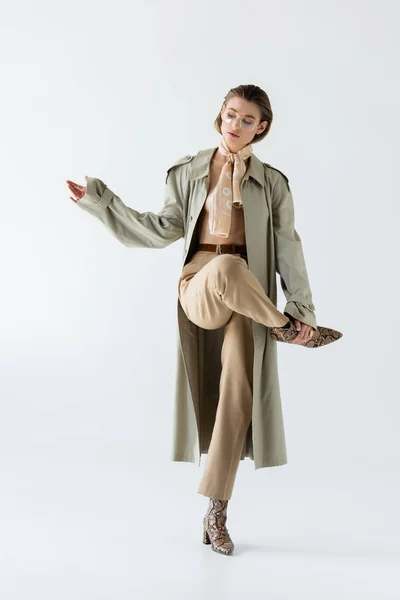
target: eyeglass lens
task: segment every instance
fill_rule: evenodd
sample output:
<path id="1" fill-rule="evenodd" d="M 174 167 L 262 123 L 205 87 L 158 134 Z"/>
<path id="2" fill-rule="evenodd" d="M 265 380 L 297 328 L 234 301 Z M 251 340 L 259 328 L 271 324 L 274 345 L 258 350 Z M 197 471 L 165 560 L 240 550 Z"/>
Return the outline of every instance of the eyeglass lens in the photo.
<path id="1" fill-rule="evenodd" d="M 240 120 L 240 124 L 241 128 L 245 131 L 251 131 L 255 128 L 256 124 L 255 120 L 244 117 L 240 117 L 237 113 L 229 109 L 225 109 L 221 116 L 224 121 L 230 124 L 234 119 L 239 118 Z"/>

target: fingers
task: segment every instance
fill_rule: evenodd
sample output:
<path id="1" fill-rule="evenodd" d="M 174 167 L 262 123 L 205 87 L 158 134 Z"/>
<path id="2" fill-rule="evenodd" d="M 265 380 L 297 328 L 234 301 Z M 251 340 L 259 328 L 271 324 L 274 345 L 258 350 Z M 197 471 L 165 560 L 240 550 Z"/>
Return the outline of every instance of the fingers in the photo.
<path id="1" fill-rule="evenodd" d="M 84 190 L 84 186 L 82 186 L 71 181 L 67 180 L 67 182 L 66 182 L 71 191 L 76 192 L 81 192 Z"/>
<path id="2" fill-rule="evenodd" d="M 310 332 L 314 335 L 315 332 L 312 326 L 306 324 L 294 318 L 294 322 L 296 329 L 298 332 L 294 339 L 290 342 L 293 344 L 303 344 L 307 342 L 312 339 Z"/>
<path id="3" fill-rule="evenodd" d="M 300 331 L 298 337 L 298 341 L 300 344 L 304 343 L 305 339 L 305 334 L 307 331 L 307 326 L 303 326 Z"/>
<path id="4" fill-rule="evenodd" d="M 66 180 L 66 182 L 68 186 L 70 191 L 74 196 L 74 198 L 70 197 L 74 202 L 76 202 L 81 199 L 86 192 L 86 187 L 78 184 L 70 180 Z M 88 179 L 86 175 L 85 177 L 86 181 Z"/>
<path id="5" fill-rule="evenodd" d="M 304 324 L 298 337 L 300 338 L 300 343 L 303 343 L 308 341 L 311 339 L 310 332 L 311 330 L 312 332 L 312 327 L 308 325 Z"/>
<path id="6" fill-rule="evenodd" d="M 305 343 L 311 339 L 310 332 L 310 331 L 313 332 L 313 328 L 311 326 L 301 322 L 297 320 L 295 320 L 296 328 L 298 328 L 297 325 L 298 324 L 300 325 L 297 336 L 293 339 L 292 343 L 301 344 Z"/>
<path id="7" fill-rule="evenodd" d="M 302 342 L 301 341 L 300 339 L 299 341 L 302 324 L 299 320 L 295 319 L 294 318 L 295 327 L 298 332 L 299 332 L 296 336 L 292 341 L 292 343 L 298 344 Z"/>
<path id="8" fill-rule="evenodd" d="M 83 190 L 86 188 L 84 186 L 80 186 L 80 185 L 70 180 L 66 180 L 67 185 L 71 188 L 73 188 Z M 86 181 L 88 180 L 88 176 L 86 174 L 84 177 Z"/>
<path id="9" fill-rule="evenodd" d="M 71 185 L 69 185 L 70 190 L 74 196 L 75 199 L 78 200 L 83 196 L 83 191 L 76 187 Z"/>

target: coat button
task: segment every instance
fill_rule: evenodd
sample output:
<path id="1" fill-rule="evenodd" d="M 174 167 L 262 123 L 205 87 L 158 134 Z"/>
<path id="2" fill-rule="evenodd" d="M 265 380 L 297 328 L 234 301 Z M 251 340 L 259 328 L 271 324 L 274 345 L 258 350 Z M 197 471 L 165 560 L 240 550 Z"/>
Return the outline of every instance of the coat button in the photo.
<path id="1" fill-rule="evenodd" d="M 193 218 L 192 214 L 189 219 L 191 221 Z"/>

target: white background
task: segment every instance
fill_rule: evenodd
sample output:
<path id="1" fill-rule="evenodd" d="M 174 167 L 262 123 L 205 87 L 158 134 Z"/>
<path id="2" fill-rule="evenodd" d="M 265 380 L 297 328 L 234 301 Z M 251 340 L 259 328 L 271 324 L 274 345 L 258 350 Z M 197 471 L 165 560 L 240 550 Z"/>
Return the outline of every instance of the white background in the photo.
<path id="1" fill-rule="evenodd" d="M 105 2 L 20 2 L 3 8 L 1 24 L 1 197 L 0 514 L 0 593 L 4 600 L 114 600 L 160 598 L 248 597 L 327 599 L 399 598 L 400 523 L 399 518 L 398 270 L 399 48 L 397 23 L 400 15 L 398 2 L 325 1 L 243 2 L 133 1 Z M 125 203 L 141 211 L 157 211 L 162 207 L 166 170 L 177 158 L 220 143 L 213 122 L 229 89 L 251 82 L 268 92 L 275 116 L 269 136 L 254 148 L 255 155 L 288 174 L 295 202 L 296 227 L 302 239 L 318 322 L 344 332 L 341 341 L 316 351 L 279 343 L 280 378 L 289 463 L 283 468 L 254 470 L 253 461 L 241 462 L 228 514 L 228 528 L 236 546 L 234 557 L 222 557 L 201 543 L 201 524 L 208 500 L 196 492 L 201 473 L 196 465 L 170 461 L 175 374 L 177 285 L 183 252 L 183 239 L 163 250 L 125 248 L 101 224 L 70 201 L 66 178 L 84 185 L 84 174 L 102 179 Z"/>

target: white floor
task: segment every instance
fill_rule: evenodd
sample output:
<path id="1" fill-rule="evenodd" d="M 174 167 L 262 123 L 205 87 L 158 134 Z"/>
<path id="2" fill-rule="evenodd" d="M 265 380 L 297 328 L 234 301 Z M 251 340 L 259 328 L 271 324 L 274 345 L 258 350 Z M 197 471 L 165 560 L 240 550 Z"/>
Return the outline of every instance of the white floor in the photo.
<path id="1" fill-rule="evenodd" d="M 165 462 L 162 468 L 155 468 L 156 461 L 147 465 L 115 443 L 113 448 L 92 444 L 90 452 L 70 443 L 50 442 L 46 445 L 20 441 L 15 447 L 2 447 L 0 473 L 0 597 L 4 600 L 60 600 L 185 599 L 262 597 L 271 599 L 366 600 L 400 599 L 400 543 L 398 471 L 374 466 L 351 465 L 317 466 L 307 470 L 291 463 L 283 467 L 254 471 L 252 461 L 241 463 L 232 500 L 229 505 L 227 526 L 236 545 L 234 556 L 221 556 L 202 543 L 201 521 L 207 505 L 207 498 L 196 493 L 201 470 L 192 464 Z"/>

